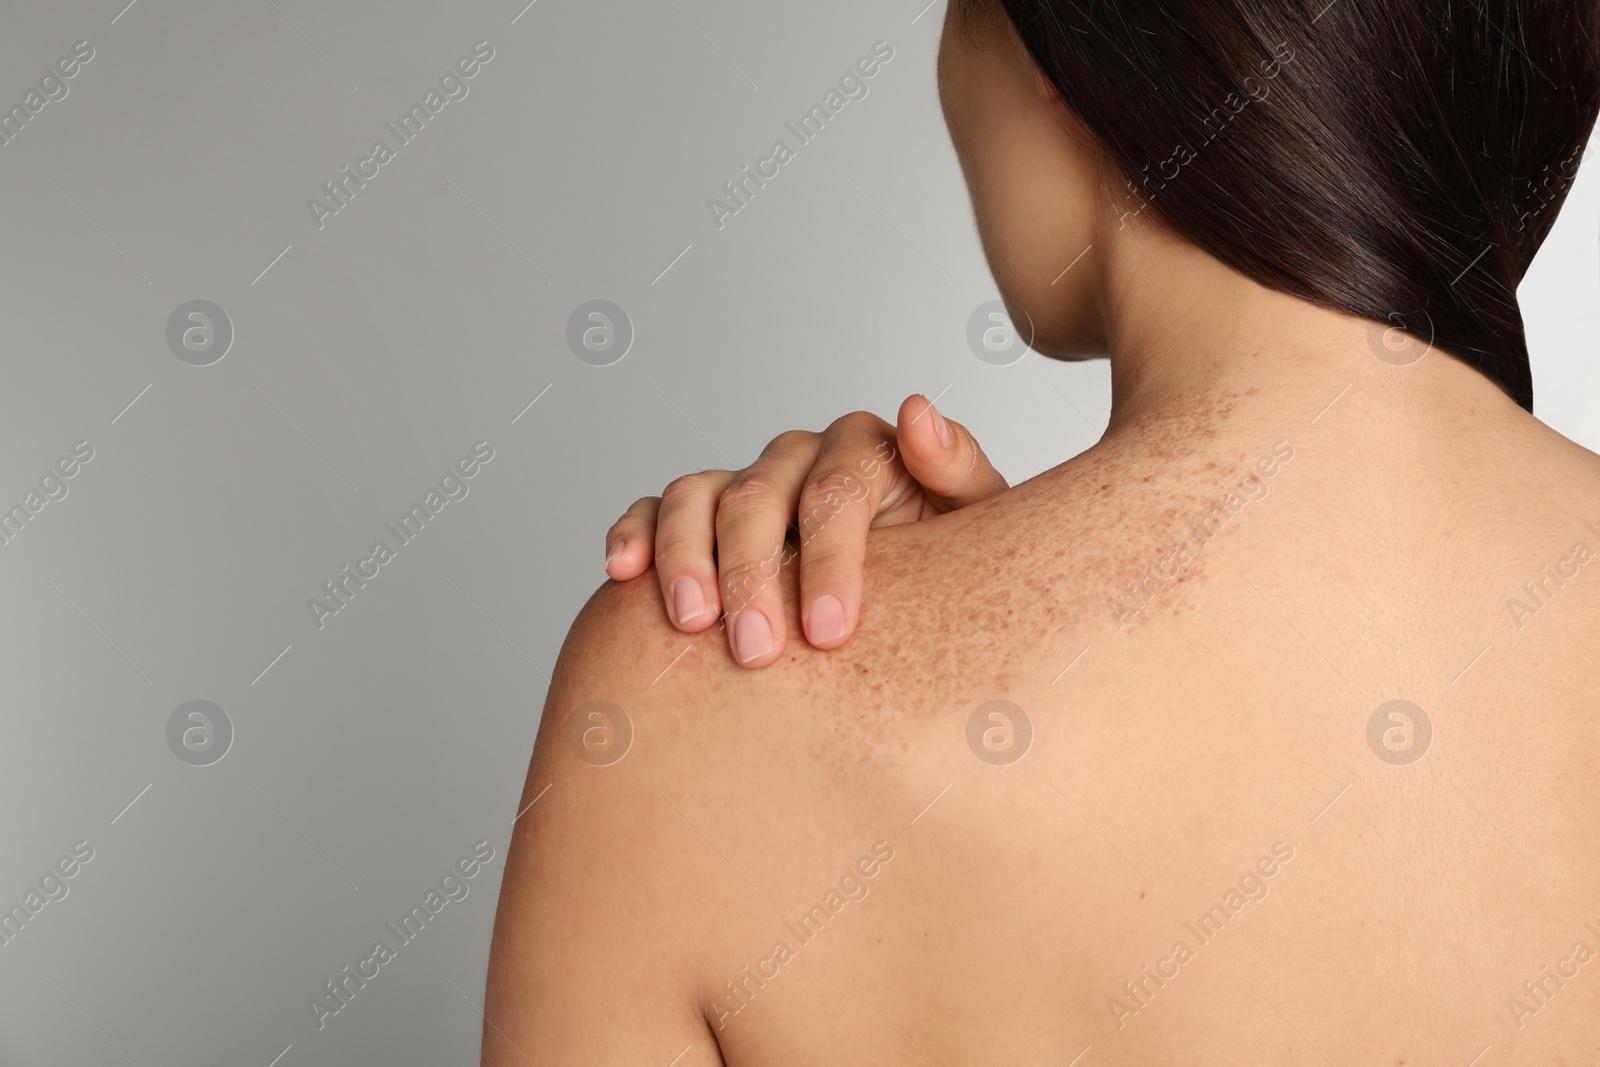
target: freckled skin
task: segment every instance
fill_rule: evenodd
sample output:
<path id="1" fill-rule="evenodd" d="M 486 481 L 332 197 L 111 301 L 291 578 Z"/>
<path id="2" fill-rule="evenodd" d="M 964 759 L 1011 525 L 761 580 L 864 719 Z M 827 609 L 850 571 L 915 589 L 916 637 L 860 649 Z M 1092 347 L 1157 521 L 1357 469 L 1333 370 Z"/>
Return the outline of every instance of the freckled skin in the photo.
<path id="1" fill-rule="evenodd" d="M 522 806 L 551 787 L 518 824 L 498 920 L 488 1017 L 532 1057 L 564 1040 L 580 1062 L 688 1064 L 1067 1064 L 1086 1047 L 1101 1064 L 1464 1064 L 1491 1042 L 1497 1062 L 1592 1063 L 1600 1030 L 1600 960 L 1517 1029 L 1505 1003 L 1600 920 L 1600 720 L 1594 713 L 1600 569 L 1585 571 L 1519 631 L 1507 618 L 1504 601 L 1600 517 L 1600 460 L 1543 430 L 1519 429 L 1509 450 L 1465 403 L 1444 414 L 1464 430 L 1435 456 L 1408 435 L 1408 466 L 1384 461 L 1398 446 L 1352 424 L 1243 395 L 1203 413 L 1151 420 L 986 503 L 871 535 L 859 634 L 830 653 L 792 641 L 777 665 L 755 673 L 734 665 L 720 629 L 686 637 L 665 624 L 655 574 L 601 589 L 577 623 L 560 660 Z M 1119 630 L 1104 600 L 1281 441 L 1296 452 L 1133 623 Z M 634 748 L 610 768 L 579 762 L 560 728 L 573 707 L 603 697 L 631 715 Z M 1430 751 L 1410 767 L 1382 762 L 1368 746 L 1368 717 L 1397 696 L 1423 705 L 1435 730 Z M 968 718 L 992 699 L 1016 703 L 1033 723 L 1032 748 L 1012 765 L 985 764 L 968 745 Z M 896 855 L 806 943 L 788 929 L 880 840 Z M 1294 851 L 1207 943 L 1189 930 L 1281 842 Z M 780 940 L 796 955 L 740 1001 L 726 992 Z M 1195 955 L 1158 989 L 1142 968 L 1161 968 L 1181 939 Z M 1140 980 L 1153 992 L 1120 1019 L 1108 1005 Z M 794 567 L 778 575 L 796 629 Z M 1404 522 L 1380 502 L 1406 500 Z M 1528 476 L 1529 461 L 1563 489 Z"/>

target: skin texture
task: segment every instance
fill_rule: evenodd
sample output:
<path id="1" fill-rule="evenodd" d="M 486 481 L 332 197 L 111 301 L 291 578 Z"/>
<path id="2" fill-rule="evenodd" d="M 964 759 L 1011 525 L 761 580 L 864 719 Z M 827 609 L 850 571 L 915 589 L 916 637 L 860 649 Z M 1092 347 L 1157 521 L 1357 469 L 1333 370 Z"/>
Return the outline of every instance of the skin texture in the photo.
<path id="1" fill-rule="evenodd" d="M 945 32 L 940 90 L 993 271 L 1013 312 L 1028 310 L 1045 350 L 1065 354 L 1110 338 L 1115 407 L 1104 440 L 1056 469 L 967 508 L 868 535 L 858 632 L 832 651 L 791 640 L 767 670 L 742 670 L 715 627 L 687 636 L 669 624 L 656 574 L 602 587 L 574 624 L 552 682 L 504 876 L 486 1000 L 485 1064 L 1084 1064 L 1578 1064 L 1600 1060 L 1600 750 L 1595 634 L 1600 633 L 1600 459 L 1541 425 L 1475 372 L 1438 350 L 1403 368 L 1376 356 L 1383 330 L 1261 289 L 1143 217 L 1123 229 L 1107 182 L 999 19 L 986 14 L 968 38 Z M 780 604 L 800 603 L 793 566 L 771 577 Z M 1010 701 L 1032 727 L 1022 758 L 1018 714 L 994 720 L 990 701 Z M 1094 248 L 1058 287 L 1048 283 L 1086 243 Z M 1414 703 L 1409 726 L 1379 710 L 1395 699 Z M 631 729 L 625 755 L 614 758 L 621 709 Z"/>

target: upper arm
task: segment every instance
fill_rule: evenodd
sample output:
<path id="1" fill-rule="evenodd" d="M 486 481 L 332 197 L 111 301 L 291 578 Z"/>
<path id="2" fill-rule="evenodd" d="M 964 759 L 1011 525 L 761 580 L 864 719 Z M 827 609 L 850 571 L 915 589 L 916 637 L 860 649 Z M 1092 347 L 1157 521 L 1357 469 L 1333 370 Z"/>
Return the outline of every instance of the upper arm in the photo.
<path id="1" fill-rule="evenodd" d="M 684 826 L 652 781 L 652 756 L 646 741 L 633 735 L 620 759 L 621 739 L 658 712 L 650 681 L 689 640 L 666 625 L 653 570 L 625 584 L 609 583 L 596 593 L 575 622 L 557 662 L 512 837 L 495 925 L 486 995 L 485 1067 L 666 1064 L 689 1046 L 675 1067 L 703 1067 L 723 1062 L 702 1013 L 695 982 L 697 930 L 710 910 L 695 872 L 684 864 Z M 581 728 L 568 726 L 575 713 L 584 721 Z"/>

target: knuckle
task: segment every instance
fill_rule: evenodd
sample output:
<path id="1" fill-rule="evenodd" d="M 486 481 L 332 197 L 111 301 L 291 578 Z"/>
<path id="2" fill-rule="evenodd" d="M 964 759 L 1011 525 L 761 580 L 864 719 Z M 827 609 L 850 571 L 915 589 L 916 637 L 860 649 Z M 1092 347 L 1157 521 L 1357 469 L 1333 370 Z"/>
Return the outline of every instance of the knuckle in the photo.
<path id="1" fill-rule="evenodd" d="M 658 532 L 655 544 L 655 560 L 658 571 L 675 569 L 694 559 L 698 556 L 709 560 L 709 552 L 698 545 L 696 541 L 681 531 L 665 530 Z"/>
<path id="2" fill-rule="evenodd" d="M 687 498 L 709 494 L 712 488 L 709 472 L 697 472 L 678 477 L 668 484 L 663 491 L 661 498 L 663 505 L 676 505 L 681 503 Z"/>
<path id="3" fill-rule="evenodd" d="M 789 430 L 781 433 L 770 441 L 765 451 L 767 453 L 776 453 L 797 450 L 808 446 L 816 435 L 809 431 L 799 430 Z"/>
<path id="4" fill-rule="evenodd" d="M 782 545 L 764 558 L 725 565 L 719 574 L 719 585 L 726 614 L 731 614 L 772 594 L 776 588 L 774 584 L 786 554 Z"/>
<path id="5" fill-rule="evenodd" d="M 856 501 L 864 498 L 867 492 L 866 483 L 856 470 L 844 465 L 831 465 L 815 469 L 808 483 L 802 504 L 812 506 L 834 506 L 840 501 Z"/>
<path id="6" fill-rule="evenodd" d="M 835 420 L 828 428 L 828 432 L 842 434 L 859 431 L 875 427 L 880 421 L 876 415 L 863 410 L 858 410 L 842 416 Z"/>
<path id="7" fill-rule="evenodd" d="M 802 545 L 808 545 L 826 529 L 839 513 L 852 504 L 864 500 L 868 492 L 866 484 L 848 468 L 835 468 L 820 472 L 807 487 L 796 516 L 796 528 Z"/>
<path id="8" fill-rule="evenodd" d="M 660 503 L 660 497 L 641 497 L 628 507 L 621 517 L 617 520 L 617 524 L 637 522 L 642 522 Z"/>
<path id="9" fill-rule="evenodd" d="M 735 518 L 757 511 L 775 510 L 781 507 L 781 497 L 771 485 L 759 477 L 747 476 L 736 481 L 722 492 L 719 505 L 719 517 L 725 512 Z"/>
<path id="10" fill-rule="evenodd" d="M 814 545 L 807 545 L 802 554 L 802 567 L 808 579 L 814 581 L 817 577 L 826 575 L 847 574 L 861 571 L 864 555 L 864 542 L 856 544 L 835 538 L 820 541 Z M 858 579 L 854 584 L 860 585 Z"/>

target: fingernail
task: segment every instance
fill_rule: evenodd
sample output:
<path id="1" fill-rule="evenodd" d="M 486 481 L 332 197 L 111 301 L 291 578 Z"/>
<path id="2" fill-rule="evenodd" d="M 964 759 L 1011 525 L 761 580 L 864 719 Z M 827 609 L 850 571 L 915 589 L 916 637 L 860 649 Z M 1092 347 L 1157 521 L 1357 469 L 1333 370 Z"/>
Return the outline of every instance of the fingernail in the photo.
<path id="1" fill-rule="evenodd" d="M 952 443 L 952 434 L 946 421 L 930 401 L 929 410 L 933 424 L 944 448 L 949 448 Z"/>
<path id="2" fill-rule="evenodd" d="M 624 550 L 626 544 L 624 539 L 619 538 L 611 543 L 607 551 L 605 562 L 608 568 L 611 561 Z"/>
<path id="3" fill-rule="evenodd" d="M 675 616 L 678 624 L 682 625 L 698 617 L 704 610 L 705 600 L 702 588 L 695 579 L 684 577 L 677 580 L 672 587 Z"/>
<path id="4" fill-rule="evenodd" d="M 772 630 L 767 620 L 761 613 L 751 610 L 739 612 L 735 625 L 734 640 L 736 653 L 741 663 L 748 663 L 771 652 L 772 648 Z"/>
<path id="5" fill-rule="evenodd" d="M 811 606 L 806 619 L 806 627 L 809 641 L 814 645 L 832 642 L 843 636 L 845 628 L 845 615 L 843 606 L 840 600 L 832 595 L 823 595 L 815 600 Z"/>

